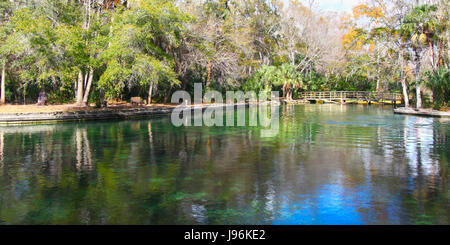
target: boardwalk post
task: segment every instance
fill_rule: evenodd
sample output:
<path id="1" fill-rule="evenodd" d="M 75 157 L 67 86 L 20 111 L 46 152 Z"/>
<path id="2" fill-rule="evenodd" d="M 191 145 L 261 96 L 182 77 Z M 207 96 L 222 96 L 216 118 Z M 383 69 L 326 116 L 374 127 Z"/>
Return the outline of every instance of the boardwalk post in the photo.
<path id="1" fill-rule="evenodd" d="M 396 101 L 397 101 L 397 97 L 396 94 L 393 93 L 392 96 L 394 102 L 393 103 L 394 108 L 397 108 Z"/>

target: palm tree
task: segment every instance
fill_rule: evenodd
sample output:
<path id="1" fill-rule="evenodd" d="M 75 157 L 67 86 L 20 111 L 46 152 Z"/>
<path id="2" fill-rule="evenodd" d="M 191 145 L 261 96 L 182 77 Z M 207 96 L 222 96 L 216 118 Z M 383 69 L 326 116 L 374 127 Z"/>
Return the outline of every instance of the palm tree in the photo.
<path id="1" fill-rule="evenodd" d="M 450 83 L 450 71 L 445 69 L 446 68 L 441 68 L 441 70 L 436 70 L 431 72 L 427 72 L 428 80 L 427 78 L 426 86 L 432 90 L 433 96 L 433 101 L 434 109 L 439 109 L 442 107 L 448 106 L 450 101 L 450 86 L 448 86 Z"/>
<path id="2" fill-rule="evenodd" d="M 301 76 L 296 70 L 296 66 L 291 64 L 286 63 L 279 67 L 278 72 L 278 78 L 280 83 L 283 83 L 283 92 L 284 96 L 288 101 L 292 100 L 292 96 L 295 89 L 300 88 L 303 86 L 303 82 L 301 78 Z"/>
<path id="3" fill-rule="evenodd" d="M 423 48 L 427 45 L 430 49 L 432 56 L 432 62 L 434 65 L 434 47 L 435 31 L 438 25 L 438 21 L 434 13 L 438 8 L 434 5 L 428 5 L 420 5 L 414 8 L 405 18 L 404 22 L 401 27 L 401 33 L 403 42 L 408 43 L 410 47 L 413 51 L 415 56 L 414 58 L 416 69 L 415 73 L 416 77 L 416 107 L 421 109 L 422 105 L 420 76 L 421 74 L 421 61 Z"/>

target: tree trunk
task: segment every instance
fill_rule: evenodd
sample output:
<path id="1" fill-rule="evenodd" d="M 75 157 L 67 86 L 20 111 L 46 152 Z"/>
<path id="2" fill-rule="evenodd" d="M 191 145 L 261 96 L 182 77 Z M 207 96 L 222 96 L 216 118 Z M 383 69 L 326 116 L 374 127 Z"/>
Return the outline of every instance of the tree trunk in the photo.
<path id="1" fill-rule="evenodd" d="M 282 89 L 283 95 L 284 98 L 287 99 L 288 85 L 286 81 L 283 85 Z"/>
<path id="2" fill-rule="evenodd" d="M 416 80 L 416 108 L 418 108 L 418 109 L 422 107 L 421 87 L 420 80 L 421 62 L 421 60 L 419 54 L 417 50 L 415 50 L 416 58 L 415 56 L 416 64 L 415 78 Z"/>
<path id="3" fill-rule="evenodd" d="M 416 104 L 416 108 L 422 108 L 422 103 L 421 90 L 421 86 L 422 85 L 418 84 L 416 86 L 416 98 L 417 102 Z"/>
<path id="4" fill-rule="evenodd" d="M 437 70 L 440 70 L 442 64 L 441 63 L 442 48 L 443 46 L 440 40 L 439 42 L 438 40 L 437 45 L 437 53 L 436 62 Z"/>
<path id="5" fill-rule="evenodd" d="M 377 67 L 376 72 L 377 72 L 376 76 L 377 82 L 376 86 L 376 90 L 378 93 L 381 89 L 380 88 L 381 83 L 380 85 L 380 70 L 379 72 L 380 68 L 379 69 L 380 65 L 380 56 L 378 51 L 377 53 Z"/>
<path id="6" fill-rule="evenodd" d="M 289 88 L 287 90 L 286 100 L 288 101 L 292 101 L 292 99 L 293 89 Z"/>
<path id="7" fill-rule="evenodd" d="M 171 95 L 172 86 L 171 85 L 168 89 L 164 98 L 164 103 L 169 103 Z"/>
<path id="8" fill-rule="evenodd" d="M 88 105 L 89 96 L 90 94 L 90 90 L 92 86 L 94 71 L 92 67 L 89 72 L 88 82 L 85 89 L 83 99 L 83 104 L 84 106 Z"/>
<path id="9" fill-rule="evenodd" d="M 84 81 L 82 72 L 80 69 L 78 76 L 77 89 L 76 102 L 78 106 L 83 106 L 83 79 Z"/>
<path id="10" fill-rule="evenodd" d="M 1 89 L 0 94 L 1 92 L 0 100 L 0 104 L 4 104 L 6 102 L 5 99 L 5 95 L 6 91 L 5 87 L 6 77 L 6 62 L 4 61 L 2 65 L 1 80 Z"/>
<path id="11" fill-rule="evenodd" d="M 409 103 L 409 98 L 407 85 L 406 82 L 406 78 L 407 80 L 406 74 L 405 76 L 402 80 L 401 85 L 402 83 L 402 90 L 405 103 L 405 107 L 409 107 L 410 106 Z"/>
<path id="12" fill-rule="evenodd" d="M 84 90 L 86 89 L 88 81 L 89 72 L 85 74 L 84 73 L 83 84 L 83 89 L 84 87 L 83 92 L 83 96 L 84 94 Z"/>
<path id="13" fill-rule="evenodd" d="M 211 63 L 212 62 L 208 61 L 207 70 L 207 74 L 206 87 L 209 87 L 210 83 L 211 75 Z"/>
<path id="14" fill-rule="evenodd" d="M 183 86 L 182 86 L 184 91 L 185 90 L 187 89 L 187 82 L 185 78 L 183 78 L 182 82 L 183 80 L 182 84 L 183 82 Z"/>
<path id="15" fill-rule="evenodd" d="M 432 69 L 435 70 L 436 66 L 435 60 L 434 47 L 431 41 L 428 41 L 431 54 L 430 60 L 431 58 Z"/>
<path id="16" fill-rule="evenodd" d="M 292 51 L 291 54 L 291 63 L 294 67 L 295 65 L 295 51 Z"/>
<path id="17" fill-rule="evenodd" d="M 149 105 L 151 104 L 152 96 L 152 92 L 154 83 L 152 80 L 150 83 L 148 98 L 147 103 Z"/>

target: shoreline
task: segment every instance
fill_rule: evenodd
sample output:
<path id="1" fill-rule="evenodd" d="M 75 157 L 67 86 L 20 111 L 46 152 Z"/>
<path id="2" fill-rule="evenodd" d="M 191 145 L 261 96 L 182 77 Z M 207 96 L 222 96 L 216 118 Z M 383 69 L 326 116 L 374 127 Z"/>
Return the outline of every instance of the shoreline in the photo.
<path id="1" fill-rule="evenodd" d="M 133 118 L 157 116 L 160 115 L 165 115 L 170 113 L 175 109 L 177 105 L 157 105 L 155 106 L 131 107 L 107 108 L 98 109 L 92 108 L 88 108 L 84 109 L 73 107 L 72 110 L 43 112 L 27 112 L 5 113 L 0 113 L 0 125 L 5 126 L 51 123 L 61 122 L 80 121 L 105 120 L 120 120 Z M 201 105 L 192 105 L 183 107 L 183 109 L 196 109 L 200 108 L 203 110 L 210 108 L 220 107 L 225 108 L 232 106 L 236 107 L 244 104 L 203 104 Z M 249 105 L 247 102 L 245 106 Z"/>
<path id="2" fill-rule="evenodd" d="M 44 110 L 36 112 L 22 112 L 8 113 L 0 112 L 0 125 L 4 126 L 13 125 L 20 125 L 35 124 L 80 121 L 105 120 L 119 120 L 143 117 L 147 117 L 170 114 L 175 109 L 177 105 L 159 105 L 136 107 L 124 106 L 126 107 L 113 107 L 97 109 L 98 108 L 81 108 L 66 106 L 66 110 L 52 110 L 52 106 L 46 107 L 39 107 Z M 450 117 L 450 111 L 445 112 L 427 109 L 416 110 L 413 108 L 407 108 L 401 107 L 399 108 L 393 109 L 394 114 L 399 114 L 420 116 L 429 117 L 441 117 L 445 118 Z M 221 107 L 226 108 L 232 106 L 236 107 L 243 104 L 203 104 L 201 105 L 195 105 L 185 106 L 185 109 L 191 109 L 200 108 L 204 110 L 208 108 Z M 250 105 L 247 102 L 245 106 Z"/>
<path id="3" fill-rule="evenodd" d="M 450 117 L 450 111 L 444 112 L 445 111 L 440 111 L 428 109 L 421 109 L 417 110 L 413 108 L 409 108 L 402 107 L 394 109 L 394 113 L 396 114 L 411 115 L 427 117 L 436 117 L 445 118 Z"/>

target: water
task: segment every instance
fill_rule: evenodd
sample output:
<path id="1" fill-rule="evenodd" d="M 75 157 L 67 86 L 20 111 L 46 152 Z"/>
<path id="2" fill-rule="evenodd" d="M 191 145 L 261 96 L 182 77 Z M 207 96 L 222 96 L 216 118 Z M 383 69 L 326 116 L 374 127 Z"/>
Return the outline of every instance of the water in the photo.
<path id="1" fill-rule="evenodd" d="M 449 193 L 450 121 L 446 119 L 425 118 L 392 114 L 392 107 L 337 105 L 297 105 L 282 107 L 280 113 L 280 128 L 277 137 L 261 138 L 261 127 L 173 127 L 168 118 L 106 122 L 92 122 L 6 127 L 0 127 L 0 224 L 450 224 Z"/>

